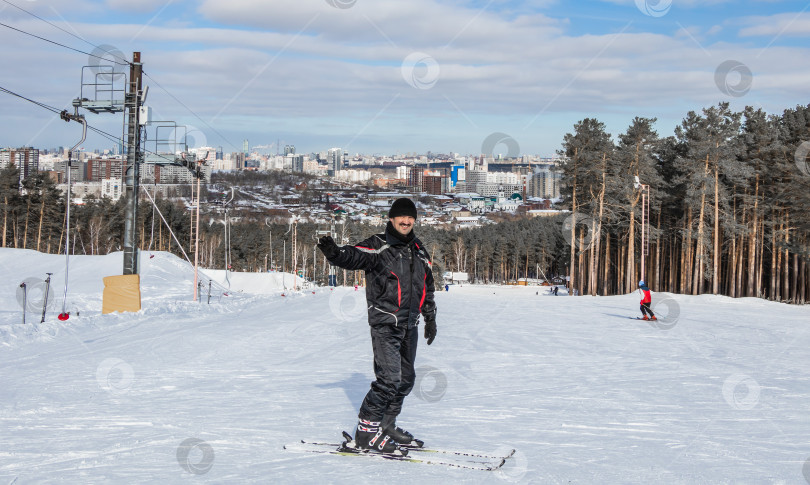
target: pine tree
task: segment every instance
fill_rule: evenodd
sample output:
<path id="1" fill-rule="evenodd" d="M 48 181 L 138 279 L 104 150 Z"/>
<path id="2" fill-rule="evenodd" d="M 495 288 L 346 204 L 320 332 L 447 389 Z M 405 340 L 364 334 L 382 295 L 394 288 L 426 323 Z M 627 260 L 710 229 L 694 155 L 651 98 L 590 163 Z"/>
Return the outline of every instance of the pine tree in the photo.
<path id="1" fill-rule="evenodd" d="M 573 219 L 570 229 L 570 288 L 583 293 L 588 287 L 588 282 L 581 281 L 585 270 L 584 250 L 591 249 L 591 244 L 584 248 L 585 232 L 589 230 L 591 242 L 594 242 L 594 222 L 597 217 L 599 194 L 604 193 L 606 181 L 604 176 L 606 172 L 607 160 L 613 157 L 614 145 L 605 129 L 605 125 L 597 120 L 588 117 L 574 125 L 574 133 L 566 134 L 559 154 L 565 157 L 565 161 L 561 166 L 563 181 L 561 188 L 561 194 L 570 208 Z M 584 227 L 578 223 L 584 214 L 591 214 L 583 218 L 589 223 Z M 590 264 L 593 269 L 598 265 L 592 257 Z M 593 285 L 592 277 L 589 283 Z"/>
<path id="2" fill-rule="evenodd" d="M 14 247 L 17 247 L 16 230 L 16 224 L 17 214 L 20 208 L 22 200 L 20 193 L 20 174 L 19 169 L 13 164 L 11 164 L 0 170 L 0 201 L 3 205 L 2 242 L 2 247 L 8 247 L 8 238 L 12 238 L 14 242 Z"/>
<path id="3" fill-rule="evenodd" d="M 690 111 L 680 126 L 676 128 L 676 136 L 685 147 L 685 154 L 679 160 L 685 167 L 686 185 L 687 185 L 685 202 L 689 219 L 687 230 L 691 233 L 693 224 L 697 226 L 693 236 L 695 242 L 694 259 L 694 268 L 692 272 L 691 294 L 699 294 L 704 291 L 706 279 L 711 279 L 713 292 L 719 291 L 719 266 L 720 230 L 719 225 L 720 208 L 727 200 L 723 195 L 720 184 L 720 172 L 726 169 L 729 164 L 735 164 L 740 114 L 731 112 L 728 103 L 721 103 L 716 107 L 711 107 L 703 110 L 702 116 Z M 691 223 L 692 213 L 696 213 L 696 220 Z"/>
<path id="4" fill-rule="evenodd" d="M 655 199 L 650 204 L 651 213 L 660 213 L 660 195 L 663 181 L 658 169 L 658 153 L 661 149 L 658 135 L 653 128 L 656 119 L 636 117 L 625 133 L 620 135 L 615 159 L 615 163 L 611 164 L 611 205 L 617 208 L 614 215 L 618 222 L 617 229 L 628 235 L 627 248 L 626 271 L 624 281 L 618 282 L 621 293 L 633 290 L 639 279 L 647 280 L 649 275 L 641 274 L 636 270 L 636 253 L 644 258 L 644 248 L 636 251 L 636 238 L 640 236 L 640 229 L 637 237 L 636 219 L 640 217 L 641 190 L 634 187 L 634 177 L 638 177 L 642 184 L 649 186 L 650 194 Z"/>

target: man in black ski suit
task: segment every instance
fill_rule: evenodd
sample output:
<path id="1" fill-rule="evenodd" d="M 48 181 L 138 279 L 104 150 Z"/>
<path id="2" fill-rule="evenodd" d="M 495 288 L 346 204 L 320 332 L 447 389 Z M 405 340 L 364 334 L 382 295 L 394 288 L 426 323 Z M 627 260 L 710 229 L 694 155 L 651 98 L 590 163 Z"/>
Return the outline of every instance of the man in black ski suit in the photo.
<path id="1" fill-rule="evenodd" d="M 331 236 L 323 236 L 317 245 L 331 263 L 347 270 L 364 270 L 366 275 L 366 296 L 376 379 L 365 397 L 359 412 L 359 421 L 355 434 L 355 443 L 358 447 L 384 453 L 407 454 L 407 449 L 400 449 L 399 445 L 421 446 L 422 442 L 409 433 L 396 426 L 395 420 L 400 413 L 404 399 L 413 388 L 415 379 L 414 362 L 418 339 L 418 326 L 420 314 L 425 318 L 424 336 L 430 346 L 436 335 L 436 306 L 434 300 L 434 285 L 430 258 L 423 244 L 412 232 L 417 216 L 416 207 L 410 199 L 400 198 L 393 203 L 388 213 L 389 221 L 383 234 L 377 234 L 354 246 L 338 247 Z"/>

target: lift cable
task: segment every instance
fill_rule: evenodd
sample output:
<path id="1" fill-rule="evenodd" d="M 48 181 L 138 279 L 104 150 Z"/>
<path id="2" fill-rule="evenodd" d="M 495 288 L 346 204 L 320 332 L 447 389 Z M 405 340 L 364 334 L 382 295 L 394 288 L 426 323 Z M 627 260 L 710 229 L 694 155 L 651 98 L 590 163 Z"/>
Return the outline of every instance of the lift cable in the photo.
<path id="1" fill-rule="evenodd" d="M 19 94 L 0 86 L 0 92 L 4 92 L 32 103 L 58 115 L 65 111 L 34 100 Z M 87 127 L 91 131 L 95 132 L 111 141 L 118 143 L 123 143 L 123 139 L 114 135 L 108 133 L 98 128 L 92 126 L 88 124 Z M 157 153 L 150 150 L 142 149 L 143 152 L 162 158 L 170 162 L 174 162 L 174 158 L 169 158 L 164 154 Z"/>
<path id="2" fill-rule="evenodd" d="M 213 127 L 200 116 L 178 98 L 171 93 L 156 80 L 145 71 L 142 73 L 153 82 L 157 86 L 161 89 L 168 95 L 192 114 L 196 118 L 203 123 L 210 129 L 224 140 L 231 146 L 235 149 L 240 149 L 235 144 Z"/>
<path id="3" fill-rule="evenodd" d="M 131 63 L 126 59 L 116 55 L 112 52 L 106 50 L 98 46 L 76 34 L 65 29 L 13 3 L 7 0 L 0 0 L 9 5 L 20 10 L 33 17 L 47 24 L 92 46 L 97 49 L 101 50 L 115 58 L 121 59 L 121 62 L 112 61 L 117 64 L 124 65 L 130 65 Z"/>
<path id="4" fill-rule="evenodd" d="M 7 24 L 0 22 L 0 26 L 6 27 L 19 32 L 36 38 L 68 49 L 77 52 L 109 62 L 110 60 L 100 56 L 77 49 L 43 37 L 25 31 L 11 26 Z"/>
<path id="5" fill-rule="evenodd" d="M 144 71 L 144 75 L 196 118 L 204 124 L 232 147 L 238 149 L 236 145 L 211 125 L 173 94 L 164 87 L 153 77 Z M 111 60 L 101 56 L 83 51 L 60 43 L 17 28 L 11 26 L 7 24 L 0 22 L 0 26 L 6 27 L 19 32 L 70 50 L 84 54 L 108 62 Z M 128 60 L 125 64 L 114 60 L 111 62 L 121 65 L 132 65 Z M 78 38 L 92 45 L 95 45 L 79 37 Z M 2 1 L 16 7 L 7 0 Z M 106 52 L 111 54 L 109 51 Z"/>

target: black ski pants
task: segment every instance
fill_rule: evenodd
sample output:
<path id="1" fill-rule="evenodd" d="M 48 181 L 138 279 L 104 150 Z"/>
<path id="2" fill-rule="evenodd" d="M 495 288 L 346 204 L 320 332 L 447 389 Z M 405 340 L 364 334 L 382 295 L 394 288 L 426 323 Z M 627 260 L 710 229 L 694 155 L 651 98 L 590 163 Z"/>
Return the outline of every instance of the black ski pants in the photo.
<path id="1" fill-rule="evenodd" d="M 650 317 L 651 317 L 655 316 L 654 315 L 653 311 L 651 310 L 650 303 L 643 303 L 640 305 L 640 309 L 643 315 L 647 315 L 648 312 Z"/>
<path id="2" fill-rule="evenodd" d="M 404 399 L 411 391 L 414 385 L 415 379 L 414 363 L 418 341 L 418 327 L 407 328 L 388 325 L 379 325 L 370 327 L 374 359 L 374 369 L 376 378 L 364 399 L 359 412 L 359 418 L 375 422 L 382 421 L 385 416 L 387 421 L 392 423 L 401 411 Z"/>

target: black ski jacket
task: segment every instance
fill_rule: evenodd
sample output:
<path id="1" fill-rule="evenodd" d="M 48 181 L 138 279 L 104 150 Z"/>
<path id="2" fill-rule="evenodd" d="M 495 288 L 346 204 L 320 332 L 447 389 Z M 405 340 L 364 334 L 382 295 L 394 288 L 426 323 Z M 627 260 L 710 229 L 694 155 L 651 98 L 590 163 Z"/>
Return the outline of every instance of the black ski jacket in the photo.
<path id="1" fill-rule="evenodd" d="M 374 235 L 354 246 L 342 246 L 338 255 L 328 261 L 337 266 L 349 270 L 364 270 L 366 275 L 366 293 L 369 324 L 373 326 L 382 325 L 413 327 L 418 325 L 420 313 L 426 321 L 435 320 L 436 308 L 434 300 L 434 281 L 432 273 L 430 257 L 421 241 L 414 237 L 406 243 L 390 232 L 396 230 L 391 227 L 384 233 Z"/>

